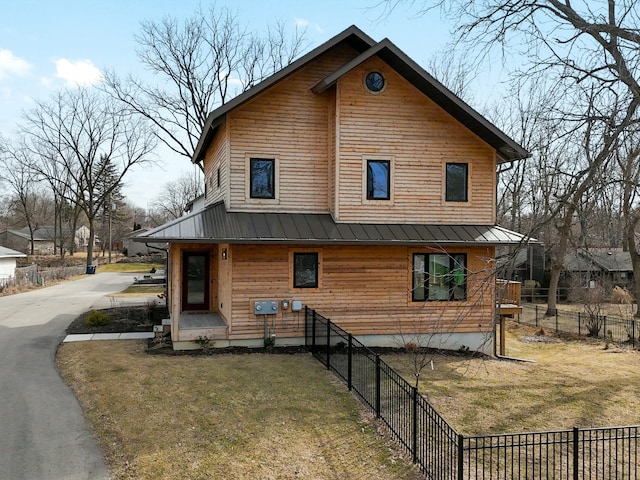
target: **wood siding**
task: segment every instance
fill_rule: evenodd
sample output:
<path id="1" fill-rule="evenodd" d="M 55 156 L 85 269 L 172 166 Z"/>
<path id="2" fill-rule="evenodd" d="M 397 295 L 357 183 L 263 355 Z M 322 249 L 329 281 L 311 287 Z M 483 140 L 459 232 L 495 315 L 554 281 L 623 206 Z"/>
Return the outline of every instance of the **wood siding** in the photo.
<path id="1" fill-rule="evenodd" d="M 262 338 L 264 330 L 264 318 L 253 315 L 253 300 L 300 300 L 354 334 L 395 334 L 417 330 L 426 333 L 461 332 L 492 332 L 494 301 L 494 288 L 490 278 L 487 260 L 493 256 L 493 248 L 480 248 L 452 249 L 450 253 L 467 253 L 468 269 L 475 273 L 469 277 L 468 302 L 411 302 L 412 255 L 415 250 L 404 247 L 360 246 L 326 246 L 313 250 L 321 253 L 322 261 L 320 289 L 294 289 L 291 285 L 291 268 L 290 253 L 294 251 L 310 251 L 309 246 L 294 247 L 273 245 L 232 245 L 233 254 L 232 291 L 232 315 L 230 321 L 230 339 Z M 276 336 L 287 337 L 304 335 L 304 314 L 292 312 L 283 317 L 282 312 L 275 317 Z M 417 250 L 429 254 L 429 248 Z M 270 317 L 268 321 L 271 328 L 274 320 Z"/>
<path id="2" fill-rule="evenodd" d="M 230 211 L 252 211 L 332 213 L 338 222 L 491 224 L 495 222 L 495 151 L 420 92 L 376 56 L 343 76 L 334 87 L 317 96 L 309 90 L 315 83 L 356 54 L 349 47 L 341 46 L 327 53 L 254 99 L 230 112 L 207 153 L 204 170 L 208 181 L 207 204 L 224 200 Z M 250 157 L 276 158 L 277 199 L 269 200 L 248 198 L 248 161 Z M 391 182 L 392 198 L 388 201 L 366 201 L 364 193 L 366 159 L 391 159 Z M 447 162 L 468 163 L 469 202 L 445 202 L 445 166 Z M 382 72 L 387 82 L 381 94 L 370 94 L 364 85 L 364 76 L 373 69 Z M 217 170 L 220 166 L 222 187 L 217 189 Z"/>
<path id="3" fill-rule="evenodd" d="M 338 221 L 373 223 L 418 223 L 493 224 L 495 220 L 495 151 L 420 92 L 380 59 L 375 57 L 339 79 L 337 99 L 338 160 L 339 178 L 338 193 L 340 205 Z M 392 159 L 392 198 L 388 201 L 363 201 L 363 162 L 377 157 Z M 469 163 L 469 202 L 444 202 L 444 167 L 447 162 Z M 365 74 L 374 70 L 382 73 L 386 80 L 386 88 L 379 94 L 369 93 L 364 85 Z"/>
<path id="4" fill-rule="evenodd" d="M 235 211 L 277 211 L 323 213 L 329 213 L 327 193 L 329 189 L 328 169 L 329 149 L 328 136 L 329 115 L 328 103 L 329 95 L 316 95 L 309 90 L 319 80 L 355 56 L 356 52 L 346 45 L 342 45 L 321 56 L 314 62 L 301 69 L 253 100 L 231 112 L 227 120 L 230 131 L 231 181 L 229 209 Z M 266 158 L 277 158 L 277 171 L 279 190 L 276 200 L 255 200 L 247 198 L 247 183 L 246 159 L 252 156 Z"/>
<path id="5" fill-rule="evenodd" d="M 211 145 L 207 151 L 204 166 L 205 171 L 206 193 L 205 204 L 207 205 L 219 202 L 228 198 L 229 177 L 229 153 L 228 128 L 226 124 L 223 124 Z M 220 187 L 218 187 L 218 169 L 220 169 Z"/>

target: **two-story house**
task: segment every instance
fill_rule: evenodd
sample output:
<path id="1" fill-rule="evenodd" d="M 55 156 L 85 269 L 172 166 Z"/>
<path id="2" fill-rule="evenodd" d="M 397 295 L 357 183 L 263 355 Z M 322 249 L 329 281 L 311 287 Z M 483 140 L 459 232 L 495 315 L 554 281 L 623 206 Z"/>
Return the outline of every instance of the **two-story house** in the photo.
<path id="1" fill-rule="evenodd" d="M 496 173 L 498 164 L 520 160 L 529 153 L 444 87 L 387 39 L 378 43 L 353 26 L 211 113 L 192 160 L 205 164 L 206 208 L 142 234 L 138 241 L 169 242 L 169 299 L 173 348 L 190 348 L 192 340 L 205 336 L 218 347 L 232 345 L 261 346 L 266 338 L 275 338 L 277 345 L 304 344 L 304 305 L 309 305 L 369 345 L 399 346 L 408 333 L 429 336 L 429 345 L 455 349 L 463 347 L 491 353 L 495 312 L 495 246 L 523 242 L 523 236 L 496 226 Z"/>

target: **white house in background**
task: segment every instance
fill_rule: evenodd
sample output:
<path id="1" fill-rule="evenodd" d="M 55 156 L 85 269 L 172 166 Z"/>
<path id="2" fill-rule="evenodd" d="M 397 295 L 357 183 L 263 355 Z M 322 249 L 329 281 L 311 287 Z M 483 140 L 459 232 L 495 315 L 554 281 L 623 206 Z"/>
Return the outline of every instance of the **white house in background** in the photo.
<path id="1" fill-rule="evenodd" d="M 22 257 L 26 257 L 26 254 L 1 246 L 0 247 L 0 286 L 6 284 L 9 280 L 15 276 L 16 263 L 16 259 Z"/>
<path id="2" fill-rule="evenodd" d="M 132 240 L 134 238 L 151 230 L 150 228 L 143 228 L 145 227 L 132 231 L 123 238 L 123 250 L 125 250 L 128 257 L 131 257 L 143 255 L 158 254 L 166 255 L 167 243 L 163 242 L 156 243 L 152 242 L 146 243 L 139 243 Z"/>

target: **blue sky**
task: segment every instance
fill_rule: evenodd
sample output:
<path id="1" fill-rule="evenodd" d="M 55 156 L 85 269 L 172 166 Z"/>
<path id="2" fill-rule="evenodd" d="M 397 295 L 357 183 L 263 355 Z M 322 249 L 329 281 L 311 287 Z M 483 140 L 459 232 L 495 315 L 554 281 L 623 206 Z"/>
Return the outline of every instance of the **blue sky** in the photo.
<path id="1" fill-rule="evenodd" d="M 78 83 L 87 85 L 100 81 L 102 70 L 112 69 L 122 76 L 131 73 L 141 77 L 145 74 L 137 62 L 134 35 L 140 31 L 140 22 L 147 20 L 159 20 L 166 16 L 181 18 L 189 16 L 200 6 L 207 8 L 211 2 L 184 0 L 0 0 L 0 134 L 13 136 L 23 110 L 33 105 L 34 99 L 45 100 L 58 89 Z M 378 5 L 379 0 L 326 0 L 322 2 L 302 0 L 255 1 L 251 0 L 217 1 L 215 5 L 229 7 L 238 12 L 240 21 L 257 30 L 263 30 L 267 24 L 281 21 L 293 31 L 295 25 L 306 26 L 307 50 L 320 44 L 354 23 L 377 41 L 387 37 L 423 67 L 434 53 L 444 47 L 449 35 L 449 26 L 439 16 L 437 10 L 419 18 L 400 6 L 388 17 Z M 159 192 L 162 185 L 168 180 L 192 169 L 188 161 L 162 152 L 162 163 L 152 172 L 133 171 L 124 192 L 133 203 L 144 208 Z"/>

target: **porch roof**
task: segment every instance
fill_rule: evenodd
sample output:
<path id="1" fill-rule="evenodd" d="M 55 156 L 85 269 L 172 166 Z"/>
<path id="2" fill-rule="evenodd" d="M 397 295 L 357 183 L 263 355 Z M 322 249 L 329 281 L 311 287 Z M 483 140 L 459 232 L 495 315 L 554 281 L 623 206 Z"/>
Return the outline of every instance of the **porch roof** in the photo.
<path id="1" fill-rule="evenodd" d="M 227 212 L 224 203 L 220 202 L 146 232 L 132 239 L 137 242 L 206 243 L 342 244 L 423 245 L 427 244 L 468 245 L 525 244 L 529 239 L 518 233 L 493 225 L 449 225 L 336 223 L 330 214 Z"/>

